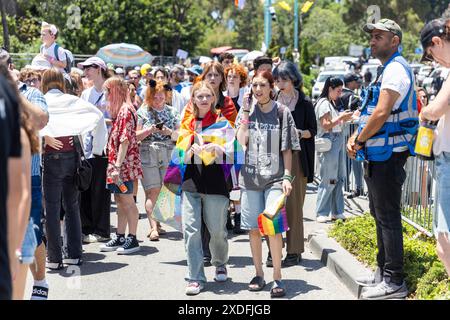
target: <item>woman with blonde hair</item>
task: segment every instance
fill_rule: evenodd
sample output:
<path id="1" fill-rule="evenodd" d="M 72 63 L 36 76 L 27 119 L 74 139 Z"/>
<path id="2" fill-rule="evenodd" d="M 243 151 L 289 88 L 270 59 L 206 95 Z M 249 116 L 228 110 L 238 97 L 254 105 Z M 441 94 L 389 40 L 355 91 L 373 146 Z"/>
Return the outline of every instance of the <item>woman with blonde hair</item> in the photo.
<path id="1" fill-rule="evenodd" d="M 182 181 L 181 190 L 183 191 L 182 210 L 184 237 L 188 266 L 186 295 L 196 295 L 203 289 L 206 282 L 204 267 L 201 228 L 202 216 L 210 235 L 211 264 L 216 267 L 214 280 L 218 282 L 225 282 L 227 278 L 228 247 L 226 223 L 229 200 L 229 190 L 226 182 L 228 178 L 223 166 L 226 149 L 220 141 L 234 145 L 234 132 L 231 125 L 220 113 L 216 108 L 216 95 L 212 86 L 205 82 L 200 82 L 194 85 L 192 92 L 192 114 L 184 120 L 180 132 L 180 137 L 177 144 L 177 148 L 182 144 L 187 145 L 184 160 L 186 164 Z M 226 132 L 230 132 L 231 128 L 231 138 L 222 135 Z"/>
<path id="2" fill-rule="evenodd" d="M 137 118 L 134 108 L 130 102 L 128 87 L 126 82 L 122 79 L 117 77 L 107 79 L 104 85 L 105 94 L 108 102 L 108 109 L 112 117 L 113 121 L 108 143 L 108 159 L 107 178 L 108 188 L 114 194 L 117 205 L 118 223 L 116 235 L 106 244 L 100 247 L 101 251 L 117 251 L 118 254 L 129 254 L 140 250 L 136 236 L 139 214 L 136 204 L 133 198 L 133 181 L 142 178 L 142 170 L 138 144 L 136 135 L 137 123 Z M 128 224 L 128 236 L 125 238 L 125 232 Z"/>
<path id="3" fill-rule="evenodd" d="M 157 222 L 151 217 L 154 206 L 162 186 L 167 167 L 171 158 L 171 154 L 176 140 L 178 136 L 180 117 L 176 109 L 167 105 L 165 101 L 170 101 L 169 97 L 171 93 L 171 89 L 169 85 L 165 84 L 161 81 L 149 80 L 144 104 L 140 108 L 137 113 L 138 119 L 137 134 L 137 138 L 141 143 L 139 148 L 142 162 L 143 176 L 141 182 L 145 191 L 146 199 L 145 206 L 151 230 L 148 236 L 151 241 L 159 241 L 159 230 Z"/>

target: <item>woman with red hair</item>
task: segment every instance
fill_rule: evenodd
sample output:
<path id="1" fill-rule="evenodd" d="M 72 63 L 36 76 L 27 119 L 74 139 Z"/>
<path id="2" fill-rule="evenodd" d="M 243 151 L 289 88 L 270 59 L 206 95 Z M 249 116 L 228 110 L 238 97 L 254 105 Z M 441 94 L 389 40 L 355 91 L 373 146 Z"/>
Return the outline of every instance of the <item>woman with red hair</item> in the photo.
<path id="1" fill-rule="evenodd" d="M 115 196 L 115 200 L 117 204 L 118 224 L 116 236 L 106 244 L 100 247 L 101 251 L 113 251 L 117 250 L 118 254 L 129 254 L 138 251 L 140 248 L 136 236 L 139 214 L 136 204 L 133 198 L 133 181 L 142 178 L 142 171 L 139 151 L 136 134 L 137 122 L 137 117 L 133 106 L 130 102 L 128 87 L 125 81 L 120 78 L 114 77 L 107 80 L 103 86 L 108 104 L 108 108 L 113 120 L 113 123 L 108 143 L 108 150 L 107 187 Z M 128 224 L 129 234 L 125 239 L 126 225 Z"/>
<path id="2" fill-rule="evenodd" d="M 150 225 L 151 229 L 148 236 L 151 241 L 159 241 L 160 229 L 157 222 L 152 217 L 153 209 L 161 189 L 163 181 L 175 142 L 178 136 L 178 131 L 180 119 L 178 111 L 174 108 L 167 105 L 165 101 L 171 101 L 171 96 L 172 90 L 169 85 L 161 81 L 150 80 L 148 84 L 145 100 L 145 102 L 138 111 L 138 118 L 137 135 L 138 141 L 141 141 L 140 148 L 140 153 L 142 161 L 143 175 L 141 182 L 145 192 L 146 198 L 145 207 Z"/>

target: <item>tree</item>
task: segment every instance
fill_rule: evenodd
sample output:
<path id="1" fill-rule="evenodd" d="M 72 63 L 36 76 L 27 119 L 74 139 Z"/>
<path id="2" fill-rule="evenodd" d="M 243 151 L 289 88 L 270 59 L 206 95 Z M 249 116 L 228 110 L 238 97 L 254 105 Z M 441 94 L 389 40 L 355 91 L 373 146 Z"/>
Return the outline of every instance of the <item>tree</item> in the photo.
<path id="1" fill-rule="evenodd" d="M 310 73 L 310 68 L 312 64 L 311 61 L 311 57 L 309 53 L 308 46 L 308 41 L 306 38 L 303 42 L 302 40 L 300 59 L 300 68 L 302 73 L 305 74 L 309 75 Z"/>
<path id="2" fill-rule="evenodd" d="M 7 19 L 6 20 L 6 15 L 4 1 L 2 0 L 0 0 L 0 6 L 2 22 L 3 34 L 3 38 L 4 42 L 3 44 L 6 50 L 9 51 L 10 49 L 9 35 Z"/>

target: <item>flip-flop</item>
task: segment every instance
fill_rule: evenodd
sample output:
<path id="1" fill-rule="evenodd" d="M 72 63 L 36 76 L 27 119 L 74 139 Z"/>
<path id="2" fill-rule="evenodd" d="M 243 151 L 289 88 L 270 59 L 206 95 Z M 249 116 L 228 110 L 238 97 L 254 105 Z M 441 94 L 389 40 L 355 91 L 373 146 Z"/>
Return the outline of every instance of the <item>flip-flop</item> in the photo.
<path id="1" fill-rule="evenodd" d="M 285 296 L 286 292 L 286 289 L 284 283 L 280 280 L 274 280 L 272 287 L 270 291 L 271 298 L 277 298 Z M 275 291 L 275 289 L 278 289 L 278 291 Z"/>
<path id="2" fill-rule="evenodd" d="M 251 281 L 249 284 L 248 290 L 251 291 L 260 291 L 265 287 L 266 283 L 264 279 L 260 276 L 255 276 Z M 254 287 L 253 287 L 250 285 L 258 285 Z"/>

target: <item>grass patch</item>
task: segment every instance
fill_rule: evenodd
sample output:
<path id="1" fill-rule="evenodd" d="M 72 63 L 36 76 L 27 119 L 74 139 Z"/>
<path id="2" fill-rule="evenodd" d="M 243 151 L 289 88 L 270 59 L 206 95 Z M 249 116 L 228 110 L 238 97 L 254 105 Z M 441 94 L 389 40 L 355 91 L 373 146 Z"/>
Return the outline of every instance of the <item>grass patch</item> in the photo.
<path id="1" fill-rule="evenodd" d="M 405 279 L 410 292 L 410 298 L 421 299 L 450 299 L 450 281 L 446 273 L 443 265 L 438 258 L 436 252 L 436 243 L 434 238 L 430 238 L 424 235 L 406 223 L 403 223 L 404 249 L 404 270 L 406 275 Z M 372 269 L 376 268 L 376 262 L 377 246 L 375 222 L 372 216 L 366 214 L 359 217 L 348 219 L 344 222 L 338 221 L 333 225 L 328 234 L 332 237 L 364 264 Z"/>

